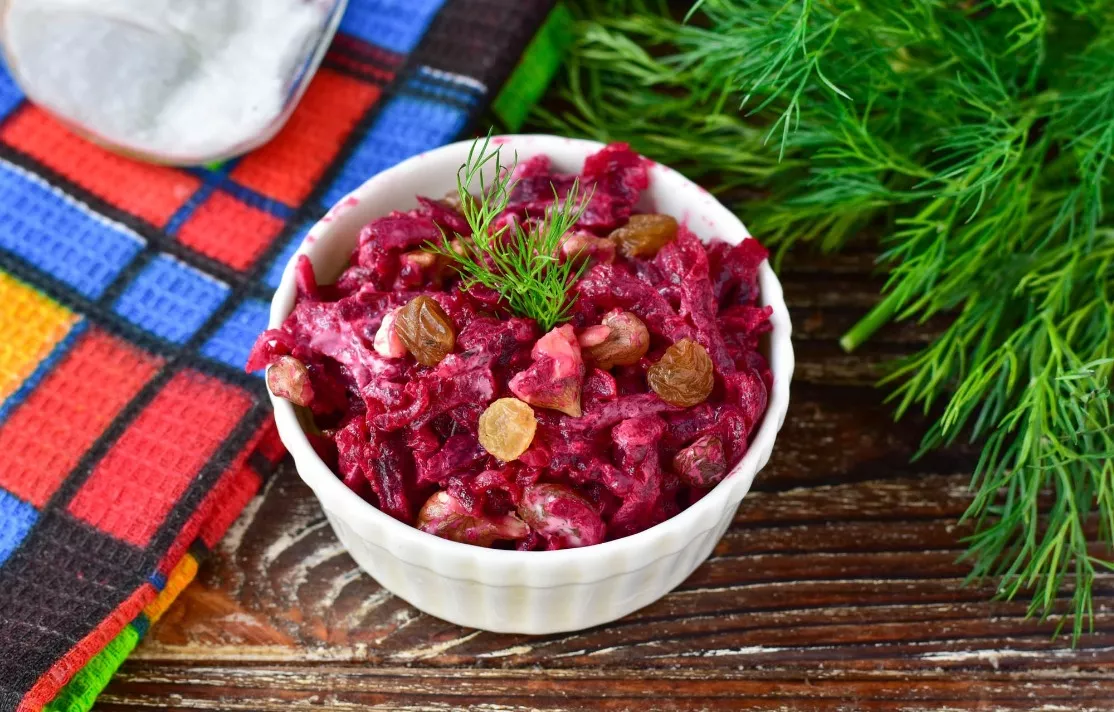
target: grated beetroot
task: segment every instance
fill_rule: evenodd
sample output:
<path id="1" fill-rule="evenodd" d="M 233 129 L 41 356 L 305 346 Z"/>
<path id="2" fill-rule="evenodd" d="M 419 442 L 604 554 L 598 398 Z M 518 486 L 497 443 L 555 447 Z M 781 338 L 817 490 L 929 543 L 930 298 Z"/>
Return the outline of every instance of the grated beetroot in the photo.
<path id="1" fill-rule="evenodd" d="M 622 144 L 612 144 L 586 160 L 580 180 L 593 197 L 560 257 L 590 260 L 568 323 L 543 334 L 532 320 L 511 315 L 494 291 L 478 287 L 465 290 L 455 274 L 417 250 L 442 234 L 468 234 L 465 218 L 447 202 L 419 197 L 419 208 L 375 219 L 362 230 L 350 264 L 333 285 L 319 285 L 305 256 L 296 265 L 297 302 L 281 328 L 262 333 L 248 360 L 249 372 L 282 362 L 274 381 L 312 413 L 311 443 L 349 488 L 391 516 L 433 534 L 477 545 L 534 550 L 585 546 L 634 534 L 667 519 L 701 498 L 746 452 L 747 442 L 766 410 L 773 375 L 758 349 L 760 337 L 770 330 L 770 308 L 758 306 L 758 268 L 768 254 L 757 241 L 704 244 L 685 226 L 650 259 L 620 255 L 608 233 L 627 224 L 649 183 L 648 162 Z M 646 372 L 672 344 L 686 338 L 703 345 L 715 369 L 715 386 L 709 399 L 690 407 L 672 406 L 647 387 Z M 455 350 L 434 366 L 421 366 L 396 339 L 392 325 L 400 307 L 421 294 L 436 300 L 456 333 Z M 531 405 L 537 422 L 531 445 L 513 463 L 497 460 L 480 444 L 479 417 L 494 400 L 513 396 Z M 532 220 L 569 191 L 576 176 L 557 174 L 542 155 L 520 163 L 504 220 Z M 611 332 L 600 321 L 617 310 L 628 312 L 650 333 L 649 351 L 608 369 L 583 355 Z"/>

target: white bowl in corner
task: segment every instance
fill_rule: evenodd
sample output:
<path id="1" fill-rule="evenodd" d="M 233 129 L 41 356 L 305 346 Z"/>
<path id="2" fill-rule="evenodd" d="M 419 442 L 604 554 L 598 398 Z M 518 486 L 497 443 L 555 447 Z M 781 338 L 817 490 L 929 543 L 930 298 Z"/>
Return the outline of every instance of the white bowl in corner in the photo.
<path id="1" fill-rule="evenodd" d="M 359 566 L 387 589 L 424 612 L 460 625 L 495 632 L 541 634 L 578 630 L 616 620 L 657 600 L 685 580 L 709 555 L 730 524 L 757 472 L 767 463 L 786 414 L 794 359 L 790 338 L 791 325 L 779 281 L 766 262 L 760 268 L 761 303 L 772 307 L 772 330 L 762 344 L 774 377 L 767 410 L 745 456 L 712 492 L 675 517 L 633 536 L 585 548 L 538 552 L 494 550 L 444 540 L 404 524 L 383 513 L 348 489 L 312 449 L 289 402 L 272 396 L 279 433 L 304 481 L 314 492 L 336 534 Z M 471 141 L 448 145 L 411 158 L 373 177 L 337 204 L 310 232 L 288 266 L 272 302 L 269 327 L 278 328 L 295 305 L 294 263 L 298 255 L 308 255 L 321 282 L 331 282 L 345 267 L 363 225 L 392 211 L 417 207 L 416 195 L 441 196 L 456 188 L 457 169 L 465 162 Z M 750 237 L 744 225 L 709 193 L 670 168 L 655 163 L 643 207 L 678 217 L 703 240 L 717 237 L 735 244 Z M 498 136 L 506 160 L 516 153 L 520 161 L 545 153 L 559 172 L 579 173 L 586 157 L 603 147 L 601 143 L 542 135 Z"/>

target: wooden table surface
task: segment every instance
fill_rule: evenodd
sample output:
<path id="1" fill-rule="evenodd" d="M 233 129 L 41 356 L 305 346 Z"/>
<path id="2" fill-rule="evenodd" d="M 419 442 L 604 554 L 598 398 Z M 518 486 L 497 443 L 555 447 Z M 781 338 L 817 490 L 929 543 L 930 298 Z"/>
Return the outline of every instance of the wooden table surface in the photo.
<path id="1" fill-rule="evenodd" d="M 977 451 L 961 447 L 909 463 L 925 421 L 892 422 L 890 410 L 871 384 L 881 363 L 930 340 L 941 324 L 889 328 L 853 357 L 840 352 L 835 339 L 876 300 L 879 282 L 871 276 L 871 254 L 794 258 L 780 269 L 793 316 L 798 364 L 789 414 L 773 455 L 711 559 L 666 598 L 614 624 L 574 634 L 534 637 L 492 634 L 460 628 L 420 613 L 363 575 L 336 540 L 310 492 L 288 466 L 264 487 L 190 586 L 123 667 L 97 705 L 104 712 L 146 708 L 243 710 L 340 709 L 442 710 L 469 707 L 487 710 L 660 709 L 867 710 L 1114 709 L 1114 577 L 1096 586 L 1096 631 L 1073 650 L 1065 637 L 1052 639 L 1053 624 L 1024 620 L 1025 602 L 989 604 L 990 587 L 963 587 L 967 567 L 957 561 L 965 528 L 956 523 L 968 503 L 967 485 Z"/>

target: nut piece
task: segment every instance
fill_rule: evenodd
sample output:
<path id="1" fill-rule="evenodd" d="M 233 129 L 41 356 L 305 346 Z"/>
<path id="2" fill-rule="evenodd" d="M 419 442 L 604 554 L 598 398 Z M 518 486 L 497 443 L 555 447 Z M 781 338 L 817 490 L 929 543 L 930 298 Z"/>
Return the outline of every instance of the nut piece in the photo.
<path id="1" fill-rule="evenodd" d="M 439 202 L 464 215 L 464 208 L 459 190 L 453 190 L 446 193 Z M 465 194 L 470 204 L 469 207 L 474 210 L 479 206 L 479 200 L 470 191 Z"/>
<path id="2" fill-rule="evenodd" d="M 673 460 L 673 471 L 690 485 L 703 488 L 710 487 L 722 480 L 727 471 L 726 457 L 722 442 L 719 437 L 707 434 L 676 454 Z"/>
<path id="3" fill-rule="evenodd" d="M 600 238 L 586 231 L 578 230 L 569 234 L 561 243 L 560 256 L 563 261 L 576 258 L 593 258 L 600 262 L 609 263 L 614 260 L 616 248 L 615 244 L 610 238 Z"/>
<path id="4" fill-rule="evenodd" d="M 587 327 L 578 335 L 578 342 L 582 350 L 604 343 L 612 331 L 609 327 L 601 324 Z"/>
<path id="5" fill-rule="evenodd" d="M 712 362 L 703 346 L 696 342 L 688 339 L 682 339 L 668 348 L 657 363 L 650 367 L 647 373 L 648 386 L 665 401 L 673 405 L 685 407 L 692 406 L 702 402 L 708 398 L 714 388 L 714 371 Z"/>
<path id="6" fill-rule="evenodd" d="M 423 295 L 413 299 L 400 310 L 394 322 L 394 332 L 419 363 L 428 366 L 434 366 L 453 350 L 455 343 L 455 334 L 452 324 L 447 315 L 438 303 L 430 297 Z"/>
<path id="7" fill-rule="evenodd" d="M 530 532 L 529 527 L 512 514 L 495 516 L 474 514 L 461 502 L 446 491 L 435 492 L 426 502 L 419 513 L 416 523 L 417 528 L 428 533 L 457 542 L 488 547 L 497 541 L 511 541 L 525 538 Z"/>
<path id="8" fill-rule="evenodd" d="M 439 255 L 423 250 L 414 250 L 404 253 L 401 257 L 402 261 L 410 263 L 417 269 L 422 270 L 431 268 L 435 266 L 439 260 Z"/>
<path id="9" fill-rule="evenodd" d="M 599 514 L 587 500 L 565 485 L 546 483 L 527 485 L 518 508 L 518 515 L 536 532 L 545 538 L 549 549 L 560 549 L 594 545 L 604 540 L 606 528 Z"/>
<path id="10" fill-rule="evenodd" d="M 597 327 L 590 327 L 583 332 L 580 339 L 580 345 L 585 356 L 598 367 L 605 370 L 617 365 L 632 365 L 638 362 L 647 352 L 650 342 L 648 330 L 642 321 L 632 313 L 616 310 L 606 315 L 602 321 L 601 327 L 607 330 L 605 334 Z"/>
<path id="11" fill-rule="evenodd" d="M 266 371 L 266 379 L 268 387 L 274 395 L 285 399 L 298 406 L 308 407 L 313 398 L 313 391 L 306 366 L 298 359 L 288 355 L 284 355 L 278 358 Z"/>
<path id="12" fill-rule="evenodd" d="M 421 284 L 422 280 L 428 280 L 433 286 L 440 286 L 447 277 L 451 276 L 453 270 L 448 259 L 438 254 L 419 249 L 403 253 L 400 257 L 400 281 L 409 278 L 413 285 Z M 459 246 L 459 241 L 455 241 Z"/>
<path id="13" fill-rule="evenodd" d="M 488 453 L 505 462 L 513 461 L 528 449 L 533 440 L 537 425 L 535 414 L 529 405 L 515 398 L 500 398 L 490 404 L 479 418 L 479 431 L 478 435 L 480 443 Z"/>
<path id="14" fill-rule="evenodd" d="M 557 410 L 572 417 L 582 416 L 581 394 L 585 369 L 580 348 L 573 327 L 567 324 L 553 329 L 536 342 L 530 354 L 534 360 L 531 366 L 515 375 L 508 383 L 511 392 L 521 400 L 535 407 Z"/>
<path id="15" fill-rule="evenodd" d="M 661 247 L 673 241 L 677 235 L 678 223 L 672 216 L 661 214 L 636 214 L 631 216 L 628 224 L 613 231 L 609 237 L 617 243 L 620 250 L 626 257 L 653 257 Z"/>

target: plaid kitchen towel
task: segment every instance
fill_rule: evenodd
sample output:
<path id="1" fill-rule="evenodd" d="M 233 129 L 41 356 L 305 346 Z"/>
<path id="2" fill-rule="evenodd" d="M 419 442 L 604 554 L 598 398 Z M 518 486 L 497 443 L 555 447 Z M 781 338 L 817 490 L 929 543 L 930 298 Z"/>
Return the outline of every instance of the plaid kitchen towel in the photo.
<path id="1" fill-rule="evenodd" d="M 551 0 L 351 0 L 337 39 L 289 124 L 272 142 L 244 158 L 206 169 L 186 170 L 135 163 L 82 141 L 24 98 L 0 68 L 0 710 L 86 710 L 128 653 L 196 573 L 198 558 L 213 546 L 283 454 L 270 419 L 261 378 L 242 371 L 250 345 L 266 324 L 270 294 L 302 236 L 327 207 L 375 173 L 409 156 L 461 137 L 494 101 L 493 87 L 514 87 L 517 95 L 499 97 L 505 124 L 521 122 L 521 103 L 534 99 L 555 68 Z"/>

